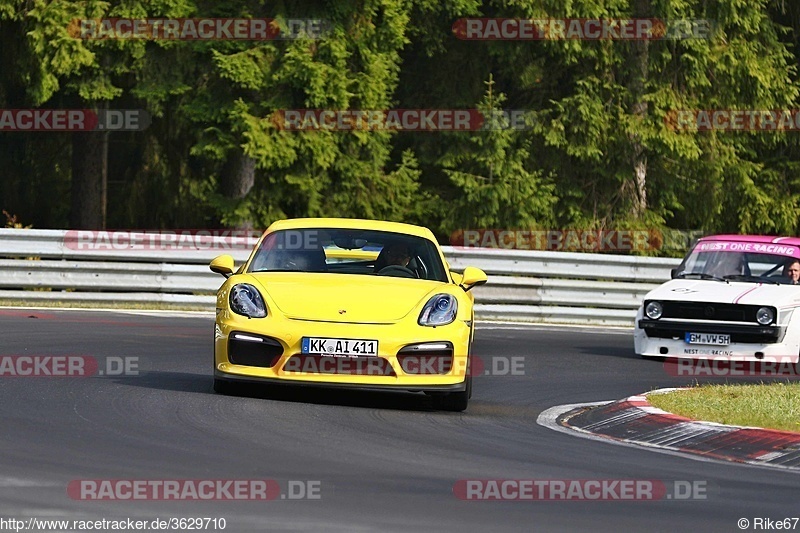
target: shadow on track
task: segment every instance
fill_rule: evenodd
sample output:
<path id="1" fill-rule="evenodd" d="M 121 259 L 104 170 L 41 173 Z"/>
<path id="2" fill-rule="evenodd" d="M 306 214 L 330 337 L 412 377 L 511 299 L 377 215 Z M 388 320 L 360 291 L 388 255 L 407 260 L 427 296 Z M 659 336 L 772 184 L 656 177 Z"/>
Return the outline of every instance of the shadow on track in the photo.
<path id="1" fill-rule="evenodd" d="M 208 375 L 177 372 L 145 371 L 138 376 L 114 379 L 115 383 L 130 386 L 169 391 L 207 394 L 223 399 L 227 397 L 243 397 L 267 400 L 376 409 L 415 411 L 435 411 L 431 398 L 421 393 L 415 393 L 391 391 L 372 391 L 302 387 L 288 384 L 267 385 L 251 384 L 239 384 L 232 394 L 226 395 L 215 393 L 212 386 L 213 378 Z M 453 415 L 459 413 L 447 413 L 441 413 Z"/>
<path id="2" fill-rule="evenodd" d="M 627 359 L 641 359 L 634 351 L 632 346 L 628 349 L 622 350 L 617 346 L 590 346 L 586 347 L 578 347 L 578 351 L 582 354 L 594 355 L 606 357 L 613 357 Z"/>

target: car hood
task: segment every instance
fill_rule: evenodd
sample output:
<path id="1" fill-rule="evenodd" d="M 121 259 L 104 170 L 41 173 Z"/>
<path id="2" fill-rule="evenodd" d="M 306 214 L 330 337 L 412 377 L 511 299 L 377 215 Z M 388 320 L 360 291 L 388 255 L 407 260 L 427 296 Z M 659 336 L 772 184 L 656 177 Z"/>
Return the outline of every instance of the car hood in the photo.
<path id="1" fill-rule="evenodd" d="M 385 324 L 399 321 L 434 294 L 445 291 L 447 284 L 441 282 L 391 277 L 343 274 L 284 273 L 258 273 L 252 275 L 268 298 L 288 318 L 297 319 L 349 323 Z"/>
<path id="2" fill-rule="evenodd" d="M 644 299 L 650 300 L 655 299 L 676 301 L 734 303 L 753 305 L 769 305 L 779 307 L 794 307 L 800 305 L 800 285 L 746 283 L 742 282 L 732 282 L 728 283 L 711 280 L 674 279 L 649 292 Z"/>

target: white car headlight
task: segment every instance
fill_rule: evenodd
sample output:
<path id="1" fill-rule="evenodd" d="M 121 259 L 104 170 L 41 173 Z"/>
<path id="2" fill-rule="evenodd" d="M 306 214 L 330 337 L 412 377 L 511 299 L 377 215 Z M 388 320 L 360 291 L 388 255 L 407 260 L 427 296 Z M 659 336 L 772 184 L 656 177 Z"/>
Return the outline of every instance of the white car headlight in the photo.
<path id="1" fill-rule="evenodd" d="M 244 283 L 235 285 L 231 288 L 229 298 L 230 307 L 233 312 L 251 318 L 263 318 L 267 316 L 266 308 L 262 297 L 258 290 L 252 285 Z"/>
<path id="2" fill-rule="evenodd" d="M 449 294 L 438 294 L 430 298 L 425 305 L 418 320 L 419 324 L 425 326 L 438 326 L 452 323 L 455 319 L 457 312 L 457 301 L 455 297 Z"/>
<path id="3" fill-rule="evenodd" d="M 647 305 L 645 309 L 645 313 L 648 318 L 656 320 L 662 317 L 663 311 L 663 306 L 659 302 L 655 301 L 650 301 Z"/>
<path id="4" fill-rule="evenodd" d="M 757 322 L 762 325 L 768 325 L 772 323 L 774 319 L 774 313 L 772 309 L 768 307 L 762 307 L 757 310 L 756 317 Z"/>

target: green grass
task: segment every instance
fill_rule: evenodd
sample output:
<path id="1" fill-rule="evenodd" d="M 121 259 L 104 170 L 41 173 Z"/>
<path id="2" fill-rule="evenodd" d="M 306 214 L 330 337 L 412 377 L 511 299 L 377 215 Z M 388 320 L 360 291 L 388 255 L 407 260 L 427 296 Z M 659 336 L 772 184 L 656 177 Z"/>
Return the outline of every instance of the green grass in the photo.
<path id="1" fill-rule="evenodd" d="M 650 394 L 647 399 L 656 407 L 675 414 L 695 419 L 734 425 L 759 427 L 793 431 L 800 431 L 800 383 L 771 383 L 769 384 L 735 385 L 719 385 L 713 384 L 697 386 L 693 388 L 661 394 Z"/>

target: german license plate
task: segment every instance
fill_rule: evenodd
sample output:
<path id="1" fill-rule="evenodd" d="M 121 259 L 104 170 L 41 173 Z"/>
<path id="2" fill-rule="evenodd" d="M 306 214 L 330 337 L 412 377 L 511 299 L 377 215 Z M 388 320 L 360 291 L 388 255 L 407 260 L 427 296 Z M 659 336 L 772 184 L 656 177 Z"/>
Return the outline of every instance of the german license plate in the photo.
<path id="1" fill-rule="evenodd" d="M 698 333 L 686 332 L 685 335 L 685 342 L 689 344 L 721 345 L 730 345 L 730 334 Z"/>
<path id="2" fill-rule="evenodd" d="M 301 350 L 302 354 L 311 354 L 324 355 L 336 357 L 368 357 L 377 356 L 378 346 L 378 340 L 328 338 L 302 337 Z"/>

